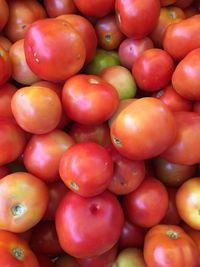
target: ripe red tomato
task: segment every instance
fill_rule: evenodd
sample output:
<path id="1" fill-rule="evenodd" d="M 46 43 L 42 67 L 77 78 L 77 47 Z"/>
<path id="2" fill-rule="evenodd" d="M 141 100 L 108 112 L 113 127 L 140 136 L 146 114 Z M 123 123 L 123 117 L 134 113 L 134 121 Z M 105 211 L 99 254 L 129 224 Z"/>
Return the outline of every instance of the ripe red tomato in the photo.
<path id="1" fill-rule="evenodd" d="M 72 191 L 67 193 L 57 210 L 56 217 L 56 227 L 59 241 L 64 251 L 72 256 L 81 258 L 94 257 L 103 254 L 114 246 L 117 242 L 120 236 L 124 221 L 124 215 L 120 204 L 116 197 L 113 194 L 106 191 L 98 196 L 87 198 L 82 197 Z"/>
<path id="2" fill-rule="evenodd" d="M 148 267 L 170 267 L 174 266 L 179 267 L 196 267 L 197 260 L 198 256 L 198 252 L 197 247 L 193 240 L 191 238 L 181 227 L 173 225 L 156 225 L 150 229 L 147 233 L 145 237 L 144 248 L 144 257 Z"/>
<path id="3" fill-rule="evenodd" d="M 158 155 L 167 149 L 174 141 L 176 137 L 176 125 L 174 117 L 172 113 L 165 104 L 161 101 L 157 99 L 150 97 L 145 97 L 137 100 L 130 104 L 123 110 L 119 114 L 113 122 L 111 126 L 111 138 L 114 145 L 119 152 L 123 155 L 133 160 L 141 160 L 150 158 L 154 157 Z"/>
<path id="4" fill-rule="evenodd" d="M 109 119 L 113 114 L 117 107 L 119 101 L 117 92 L 115 88 L 107 82 L 101 78 L 95 75 L 89 75 L 79 74 L 81 75 L 76 75 L 70 78 L 65 82 L 62 93 L 62 101 L 64 109 L 68 117 L 77 122 L 88 125 L 97 125 L 102 123 Z"/>
<path id="5" fill-rule="evenodd" d="M 61 102 L 58 96 L 54 91 L 47 87 L 35 86 L 28 86 L 19 89 L 12 98 L 11 102 L 11 106 L 13 114 L 17 122 L 21 128 L 28 132 L 35 134 L 44 134 L 54 130 L 60 121 L 61 116 L 62 108 Z"/>
<path id="6" fill-rule="evenodd" d="M 158 0 L 142 0 L 144 1 L 136 0 L 116 0 L 115 3 L 115 10 L 117 21 L 122 32 L 123 33 L 127 36 L 131 38 L 138 39 L 146 37 L 154 28 L 156 25 L 160 12 L 160 1 Z"/>
<path id="7" fill-rule="evenodd" d="M 11 61 L 9 55 L 9 54 L 4 48 L 0 46 L 0 86 L 7 82 L 9 79 L 11 75 L 12 70 L 11 67 Z"/>
<path id="8" fill-rule="evenodd" d="M 66 21 L 61 19 L 47 18 L 48 19 L 37 20 L 36 22 L 32 23 L 26 33 L 24 41 L 24 49 L 27 62 L 31 70 L 42 79 L 52 81 L 63 81 L 75 74 L 83 67 L 85 61 L 86 53 L 85 45 L 79 33 Z"/>
<path id="9" fill-rule="evenodd" d="M 150 179 L 149 177 L 144 179 L 137 189 L 128 194 L 123 197 L 123 205 L 124 211 L 128 219 L 133 223 L 139 226 L 144 227 L 151 227 L 159 223 L 164 217 L 166 213 L 169 204 L 168 195 L 167 191 L 164 185 L 158 180 L 152 177 Z"/>
<path id="10" fill-rule="evenodd" d="M 10 83 L 6 83 L 0 86 L 0 111 L 1 117 L 13 118 L 13 114 L 11 108 L 11 100 L 14 94 L 17 90 L 17 87 Z"/>
<path id="11" fill-rule="evenodd" d="M 47 13 L 49 17 L 56 17 L 60 15 L 69 14 L 73 14 L 77 13 L 77 9 L 75 5 L 73 0 L 44 0 L 44 6 Z"/>
<path id="12" fill-rule="evenodd" d="M 28 173 L 24 172 L 17 172 L 8 175 L 1 179 L 0 180 L 0 201 L 1 205 L 0 208 L 0 212 L 2 215 L 0 218 L 0 229 L 1 229 L 17 233 L 20 233 L 26 231 L 31 228 L 39 222 L 42 218 L 46 210 L 48 203 L 48 188 L 41 180 L 34 176 Z"/>
<path id="13" fill-rule="evenodd" d="M 16 234 L 2 230 L 0 230 L 0 266 L 13 267 L 40 267 L 36 257 L 25 241 L 16 235 Z"/>
<path id="14" fill-rule="evenodd" d="M 113 163 L 111 157 L 105 148 L 94 142 L 82 142 L 73 145 L 66 150 L 62 156 L 60 161 L 59 172 L 61 178 L 68 187 L 73 191 L 80 195 L 85 197 L 89 197 L 97 195 L 103 192 L 108 186 L 111 180 L 113 173 Z"/>

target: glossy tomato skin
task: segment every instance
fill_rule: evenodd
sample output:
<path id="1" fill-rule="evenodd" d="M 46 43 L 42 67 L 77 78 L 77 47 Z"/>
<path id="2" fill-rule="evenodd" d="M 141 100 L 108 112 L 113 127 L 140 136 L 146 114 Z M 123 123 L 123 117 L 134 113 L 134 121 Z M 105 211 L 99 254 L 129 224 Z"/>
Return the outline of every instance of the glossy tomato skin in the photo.
<path id="1" fill-rule="evenodd" d="M 108 186 L 111 180 L 113 173 L 113 163 L 111 157 L 105 148 L 93 142 L 81 142 L 73 145 L 66 150 L 62 156 L 60 160 L 59 170 L 60 176 L 66 185 L 73 191 L 80 195 L 85 197 L 89 197 L 97 195 L 103 192 Z"/>
<path id="2" fill-rule="evenodd" d="M 196 48 L 200 48 L 200 34 L 199 32 L 200 30 L 198 26 L 200 22 L 200 15 L 195 15 L 176 24 L 172 24 L 167 28 L 164 39 L 163 44 L 164 50 L 166 50 L 175 60 L 179 61 L 183 59 L 188 53 Z"/>
<path id="3" fill-rule="evenodd" d="M 80 74 L 72 77 L 65 82 L 62 93 L 62 103 L 65 111 L 68 117 L 77 122 L 88 125 L 97 125 L 102 123 L 109 119 L 113 114 L 117 107 L 119 100 L 118 95 L 114 87 L 105 81 L 101 78 L 95 75 L 88 75 Z"/>
<path id="4" fill-rule="evenodd" d="M 28 86 L 19 89 L 12 98 L 11 103 L 11 108 L 14 116 L 17 122 L 21 128 L 30 133 L 35 134 L 44 134 L 49 132 L 55 129 L 60 121 L 62 111 L 62 107 L 61 102 L 58 96 L 54 91 L 47 87 L 35 86 Z"/>
<path id="5" fill-rule="evenodd" d="M 191 100 L 197 101 L 200 100 L 200 96 L 199 89 L 200 83 L 198 78 L 200 74 L 200 71 L 198 67 L 198 63 L 200 59 L 200 48 L 197 48 L 192 51 L 185 56 L 185 58 L 180 61 L 178 65 L 177 65 L 172 77 L 172 84 L 174 88 L 177 92 L 179 94 L 186 99 Z"/>
<path id="6" fill-rule="evenodd" d="M 4 48 L 0 46 L 0 86 L 7 82 L 11 76 L 12 69 L 11 66 L 11 61 L 9 55 L 9 54 Z"/>
<path id="7" fill-rule="evenodd" d="M 24 131 L 17 125 L 15 121 L 8 118 L 5 118 L 1 117 L 0 120 L 0 137 L 1 135 L 0 142 L 0 149 L 4 152 L 0 154 L 0 165 L 3 165 L 13 161 L 17 159 L 22 153 L 26 144 L 26 139 Z"/>
<path id="8" fill-rule="evenodd" d="M 144 250 L 144 257 L 148 267 L 169 267 L 173 266 L 180 267 L 196 267 L 197 260 L 198 256 L 198 252 L 197 247 L 193 240 L 191 238 L 181 227 L 173 225 L 158 224 L 150 229 L 147 233 L 145 237 Z"/>
<path id="9" fill-rule="evenodd" d="M 139 226 L 144 227 L 151 227 L 157 224 L 162 220 L 166 213 L 168 206 L 168 194 L 166 189 L 164 185 L 159 181 L 152 177 L 148 177 L 150 178 L 145 178 L 138 188 L 130 193 L 124 196 L 123 201 L 123 205 L 124 211 L 128 219 L 133 223 Z M 159 207 L 158 205 L 159 202 Z"/>
<path id="10" fill-rule="evenodd" d="M 28 230 L 38 223 L 42 218 L 44 214 L 47 207 L 49 198 L 47 186 L 38 178 L 28 173 L 24 172 L 16 172 L 6 176 L 0 180 L 0 192 L 1 190 L 0 200 L 2 204 L 0 208 L 2 216 L 0 219 L 0 228 L 9 231 L 13 232 L 18 233 L 24 232 Z M 9 209 L 11 212 L 7 213 Z"/>
<path id="11" fill-rule="evenodd" d="M 17 87 L 14 85 L 10 83 L 6 83 L 1 86 L 0 87 L 0 111 L 1 117 L 13 118 L 13 114 L 11 108 L 11 101 L 12 97 L 17 90 Z"/>
<path id="12" fill-rule="evenodd" d="M 46 18 L 48 19 L 39 20 L 31 24 L 25 36 L 24 43 L 24 49 L 27 62 L 31 70 L 42 79 L 52 81 L 62 81 L 77 73 L 84 65 L 86 55 L 86 51 L 84 43 L 79 33 L 68 23 L 64 20 L 52 18 Z"/>
<path id="13" fill-rule="evenodd" d="M 187 165 L 192 165 L 198 163 L 200 160 L 200 155 L 199 151 L 200 151 L 199 145 L 200 146 L 199 140 L 200 122 L 200 115 L 194 112 L 188 111 L 180 111 L 174 113 L 174 117 L 176 121 L 177 129 L 177 135 L 175 139 L 173 144 L 166 149 L 160 156 L 171 163 Z"/>
<path id="14" fill-rule="evenodd" d="M 66 150 L 75 142 L 71 137 L 71 136 L 63 131 L 56 129 L 47 134 L 37 135 L 33 135 L 26 146 L 23 156 L 24 165 L 29 172 L 46 182 L 53 182 L 59 180 L 59 164 L 61 157 Z"/>
<path id="15" fill-rule="evenodd" d="M 44 4 L 46 12 L 47 12 L 48 16 L 53 18 L 61 15 L 68 14 L 73 14 L 77 13 L 77 9 L 75 5 L 73 0 L 44 0 Z"/>
<path id="16" fill-rule="evenodd" d="M 7 231 L 1 230 L 0 231 L 0 266 L 13 267 L 40 267 L 40 266 L 36 257 L 25 241 L 19 237 L 15 234 Z"/>
<path id="17" fill-rule="evenodd" d="M 120 236 L 124 221 L 124 215 L 120 204 L 116 197 L 111 193 L 105 191 L 105 192 L 95 197 L 87 198 L 82 197 L 73 192 L 68 192 L 57 209 L 56 218 L 56 225 L 59 241 L 64 251 L 75 257 L 83 258 L 90 257 L 94 257 L 104 253 L 113 247 L 117 242 Z"/>
<path id="18" fill-rule="evenodd" d="M 122 32 L 123 33 L 130 38 L 138 39 L 146 37 L 153 29 L 156 25 L 157 21 L 159 17 L 160 9 L 160 1 L 158 0 L 142 0 L 144 1 L 136 0 L 116 0 L 115 3 L 115 9 L 117 21 L 120 28 Z M 149 10 L 151 10 L 150 14 Z"/>
<path id="19" fill-rule="evenodd" d="M 139 86 L 139 88 L 145 91 L 156 91 L 167 85 L 170 81 L 175 67 L 174 64 L 172 57 L 165 51 L 161 49 L 156 48 L 152 48 L 145 51 L 137 58 L 132 67 L 132 73 L 137 85 Z"/>
<path id="20" fill-rule="evenodd" d="M 163 104 L 160 100 L 150 97 L 146 97 L 144 98 L 138 99 L 126 107 L 116 118 L 112 124 L 111 129 L 111 138 L 114 145 L 119 152 L 123 155 L 133 160 L 141 160 L 151 158 L 156 156 L 167 149 L 174 141 L 176 136 L 176 125 L 174 117 L 172 113 L 165 104 Z"/>
<path id="21" fill-rule="evenodd" d="M 200 200 L 199 192 L 200 184 L 200 177 L 194 177 L 183 183 L 179 188 L 176 195 L 176 203 L 177 209 L 182 220 L 186 222 L 189 226 L 193 228 L 193 229 L 200 230 L 199 216 Z"/>

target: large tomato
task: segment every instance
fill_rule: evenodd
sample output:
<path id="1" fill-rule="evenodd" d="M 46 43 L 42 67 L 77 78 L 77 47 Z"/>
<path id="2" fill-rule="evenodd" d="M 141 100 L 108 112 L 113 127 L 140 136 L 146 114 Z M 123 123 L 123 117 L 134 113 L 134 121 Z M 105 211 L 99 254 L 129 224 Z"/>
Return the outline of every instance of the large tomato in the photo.
<path id="1" fill-rule="evenodd" d="M 196 267 L 197 260 L 198 256 L 198 250 L 196 245 L 189 235 L 184 231 L 181 227 L 173 225 L 160 225 L 158 224 L 150 229 L 147 233 L 145 237 L 144 248 L 144 257 L 148 267 L 190 267 Z"/>
<path id="2" fill-rule="evenodd" d="M 27 31 L 24 40 L 24 46 L 26 59 L 29 66 L 32 71 L 41 78 L 45 80 L 56 81 L 65 80 L 79 71 L 83 66 L 85 61 L 86 53 L 85 45 L 79 33 L 66 21 L 61 19 L 48 18 L 46 19 L 39 20 L 31 24 L 31 25 Z"/>
<path id="3" fill-rule="evenodd" d="M 94 257 L 104 253 L 113 247 L 117 242 L 120 236 L 124 221 L 124 215 L 120 204 L 116 197 L 113 194 L 106 191 L 98 196 L 88 198 L 82 197 L 71 191 L 66 194 L 66 195 L 58 207 L 56 215 L 56 225 L 59 241 L 64 251 L 71 255 L 79 258 Z"/>
<path id="4" fill-rule="evenodd" d="M 158 0 L 116 0 L 115 3 L 115 9 L 117 21 L 121 30 L 126 36 L 131 37 L 135 39 L 139 39 L 144 37 L 148 35 L 153 29 L 156 25 L 160 12 L 160 1 Z"/>
<path id="5" fill-rule="evenodd" d="M 137 100 L 132 103 L 122 110 L 113 122 L 111 126 L 111 137 L 114 145 L 121 154 L 131 159 L 136 160 L 140 160 L 154 157 L 165 151 L 174 141 L 176 137 L 176 125 L 174 117 L 172 113 L 165 104 L 163 104 L 160 100 L 150 97 L 146 97 Z"/>

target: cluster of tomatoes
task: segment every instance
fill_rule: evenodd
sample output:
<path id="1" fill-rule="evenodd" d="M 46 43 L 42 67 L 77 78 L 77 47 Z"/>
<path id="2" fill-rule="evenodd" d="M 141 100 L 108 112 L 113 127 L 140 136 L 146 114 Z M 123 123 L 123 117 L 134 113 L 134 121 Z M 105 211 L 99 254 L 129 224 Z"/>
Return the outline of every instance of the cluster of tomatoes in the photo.
<path id="1" fill-rule="evenodd" d="M 200 2 L 196 0 L 30 0 L 0 0 L 0 186 L 0 266 L 13 267 L 148 267 L 200 267 L 200 57 Z"/>

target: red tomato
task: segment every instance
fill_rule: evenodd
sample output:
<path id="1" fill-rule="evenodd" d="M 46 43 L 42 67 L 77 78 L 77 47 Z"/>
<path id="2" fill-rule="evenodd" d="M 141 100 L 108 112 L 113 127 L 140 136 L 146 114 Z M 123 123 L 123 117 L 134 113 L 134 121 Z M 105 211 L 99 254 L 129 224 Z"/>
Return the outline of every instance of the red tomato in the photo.
<path id="1" fill-rule="evenodd" d="M 141 160 L 150 158 L 154 157 L 158 155 L 167 149 L 174 141 L 176 137 L 176 125 L 175 120 L 173 115 L 166 105 L 159 100 L 151 97 L 146 97 L 137 100 L 130 104 L 122 111 L 119 114 L 113 122 L 111 126 L 111 138 L 114 145 L 119 152 L 123 155 L 133 160 Z"/>
<path id="2" fill-rule="evenodd" d="M 109 15 L 99 19 L 96 24 L 95 27 L 96 32 L 98 40 L 98 43 L 100 47 L 106 50 L 113 50 L 118 48 L 121 42 L 125 37 L 124 36 L 118 27 L 116 20 L 114 15 Z"/>
<path id="3" fill-rule="evenodd" d="M 33 228 L 30 241 L 30 246 L 33 251 L 37 254 L 37 253 L 41 253 L 48 256 L 53 257 L 55 257 L 59 255 L 63 252 L 60 246 L 57 235 L 55 227 L 55 223 L 52 221 L 41 221 Z"/>
<path id="4" fill-rule="evenodd" d="M 40 135 L 33 135 L 26 146 L 24 151 L 23 158 L 24 164 L 29 173 L 31 173 L 36 176 L 48 183 L 49 182 L 53 182 L 59 179 L 59 164 L 61 157 L 66 150 L 75 142 L 71 137 L 71 136 L 63 131 L 57 129 L 49 133 Z"/>
<path id="5" fill-rule="evenodd" d="M 178 212 L 182 220 L 186 222 L 188 225 L 194 229 L 200 230 L 199 216 L 200 204 L 200 177 L 196 177 L 188 180 L 181 185 L 178 190 L 176 196 L 176 204 Z"/>
<path id="6" fill-rule="evenodd" d="M 144 257 L 148 267 L 170 267 L 174 266 L 179 267 L 196 267 L 197 260 L 198 256 L 198 251 L 196 245 L 189 235 L 185 233 L 181 227 L 173 225 L 156 225 L 150 229 L 147 233 L 145 237 L 144 250 Z"/>
<path id="7" fill-rule="evenodd" d="M 75 30 L 79 33 L 85 45 L 86 53 L 86 57 L 85 62 L 86 64 L 90 62 L 93 58 L 95 56 L 97 45 L 97 38 L 95 30 L 92 24 L 85 18 L 79 15 L 69 14 L 67 15 L 62 15 L 56 18 L 65 20 L 72 25 Z"/>
<path id="8" fill-rule="evenodd" d="M 0 31 L 2 31 L 2 30 L 6 24 L 8 20 L 9 12 L 9 8 L 6 0 L 1 0 L 0 3 Z"/>
<path id="9" fill-rule="evenodd" d="M 173 60 L 169 54 L 163 50 L 161 49 L 156 48 L 152 48 L 145 51 L 136 59 L 132 67 L 132 73 L 137 85 L 141 89 L 145 91 L 156 91 L 167 85 L 170 81 L 175 67 L 174 64 Z"/>
<path id="10" fill-rule="evenodd" d="M 59 122 L 61 117 L 62 107 L 61 102 L 58 96 L 54 91 L 47 87 L 35 86 L 28 86 L 19 89 L 12 98 L 11 102 L 11 106 L 13 114 L 17 122 L 21 128 L 28 132 L 35 134 L 44 134 L 49 132 L 55 129 Z"/>
<path id="11" fill-rule="evenodd" d="M 143 52 L 154 47 L 154 45 L 152 41 L 149 37 L 145 37 L 140 39 L 135 40 L 134 38 L 127 38 L 123 41 L 121 43 L 118 50 L 121 64 L 125 67 L 131 70 L 134 62 L 141 54 Z"/>
<path id="12" fill-rule="evenodd" d="M 0 86 L 7 82 L 11 75 L 12 70 L 11 67 L 11 61 L 9 55 L 9 53 L 5 50 L 4 49 L 4 48 L 0 46 Z"/>
<path id="13" fill-rule="evenodd" d="M 74 0 L 75 5 L 84 16 L 94 17 L 97 18 L 105 16 L 111 12 L 114 7 L 115 0 L 92 0 L 88 1 L 82 0 Z"/>
<path id="14" fill-rule="evenodd" d="M 8 118 L 6 118 L 0 117 L 0 149 L 3 153 L 0 153 L 0 165 L 3 165 L 13 161 L 17 159 L 22 153 L 24 149 L 26 142 L 25 134 L 16 123 L 12 120 Z"/>
<path id="15" fill-rule="evenodd" d="M 199 78 L 200 72 L 198 65 L 198 63 L 200 59 L 200 48 L 197 48 L 192 51 L 185 56 L 185 58 L 180 61 L 178 65 L 177 65 L 172 77 L 172 84 L 174 88 L 177 92 L 179 94 L 183 97 L 189 100 L 196 100 L 194 101 L 200 100 L 200 94 L 199 90 L 200 84 Z"/>
<path id="16" fill-rule="evenodd" d="M 8 21 L 5 27 L 5 35 L 13 42 L 17 41 L 18 40 L 23 39 L 27 30 L 33 22 L 42 19 L 46 17 L 46 13 L 44 8 L 38 1 L 32 0 L 27 1 L 21 0 L 10 0 L 8 1 L 9 9 L 9 16 Z"/>
<path id="17" fill-rule="evenodd" d="M 28 173 L 22 172 L 17 172 L 8 175 L 1 179 L 0 180 L 0 201 L 1 205 L 0 208 L 0 212 L 2 215 L 0 218 L 0 228 L 9 231 L 18 233 L 23 232 L 31 228 L 39 222 L 42 218 L 44 214 L 48 204 L 48 191 L 47 187 L 41 180 L 34 176 Z M 10 211 L 8 214 L 8 210 Z"/>
<path id="18" fill-rule="evenodd" d="M 68 191 L 68 189 L 65 185 L 61 180 L 60 180 L 53 183 L 49 183 L 48 185 L 49 195 L 49 199 L 47 208 L 45 213 L 43 217 L 43 220 L 54 221 L 55 217 L 55 214 L 60 202 L 61 202 L 62 199 Z"/>
<path id="19" fill-rule="evenodd" d="M 150 178 L 145 178 L 138 188 L 130 193 L 124 196 L 123 201 L 123 205 L 124 211 L 128 219 L 133 223 L 139 226 L 144 227 L 151 227 L 159 223 L 164 217 L 166 213 L 168 206 L 168 194 L 166 189 L 162 183 L 158 180 L 152 177 Z"/>
<path id="20" fill-rule="evenodd" d="M 177 23 L 169 25 L 166 31 L 163 43 L 164 50 L 166 50 L 174 59 L 179 61 L 185 57 L 188 53 L 196 48 L 200 48 L 200 29 L 198 26 L 200 22 L 200 15 L 196 15 Z"/>
<path id="21" fill-rule="evenodd" d="M 44 0 L 44 6 L 47 13 L 49 17 L 56 17 L 60 15 L 69 14 L 73 14 L 77 13 L 77 10 L 73 0 Z"/>
<path id="22" fill-rule="evenodd" d="M 60 81 L 65 80 L 71 76 L 77 73 L 83 66 L 85 61 L 86 51 L 84 43 L 79 33 L 68 23 L 64 20 L 60 19 L 49 18 L 45 19 L 39 20 L 31 24 L 25 36 L 24 43 L 24 49 L 27 62 L 31 70 L 42 79 L 52 81 Z"/>
<path id="23" fill-rule="evenodd" d="M 11 100 L 14 94 L 17 90 L 17 87 L 10 83 L 6 83 L 0 86 L 0 113 L 1 117 L 13 118 L 13 114 L 11 108 Z"/>
<path id="24" fill-rule="evenodd" d="M 25 241 L 17 236 L 16 234 L 2 230 L 0 230 L 0 266 L 13 267 L 40 267 L 36 257 L 31 250 Z"/>
<path id="25" fill-rule="evenodd" d="M 65 184 L 73 191 L 80 195 L 85 197 L 89 197 L 97 195 L 103 192 L 108 186 L 111 180 L 113 173 L 113 163 L 111 157 L 105 148 L 93 142 L 80 142 L 82 143 L 75 144 L 68 148 L 61 157 L 59 169 L 60 175 Z"/>
<path id="26" fill-rule="evenodd" d="M 153 96 L 160 99 L 163 102 L 173 111 L 190 111 L 192 108 L 193 102 L 187 99 L 186 99 L 176 92 L 176 91 L 171 84 L 170 84 L 166 86 L 159 91 L 154 93 Z"/>
<path id="27" fill-rule="evenodd" d="M 156 25 L 157 21 L 159 17 L 160 9 L 160 1 L 158 0 L 142 0 L 144 1 L 136 0 L 116 0 L 115 3 L 115 9 L 117 21 L 122 32 L 123 33 L 127 36 L 131 38 L 138 39 L 146 37 L 154 28 Z"/>
<path id="28" fill-rule="evenodd" d="M 200 130 L 200 115 L 194 112 L 184 111 L 174 112 L 174 117 L 176 121 L 177 129 L 177 135 L 172 145 L 167 148 L 161 156 L 166 160 L 172 163 L 179 164 L 188 165 L 192 165 L 200 162 L 200 144 L 199 140 Z"/>
<path id="29" fill-rule="evenodd" d="M 56 227 L 60 244 L 65 252 L 75 257 L 83 258 L 90 257 L 94 257 L 103 254 L 114 246 L 117 242 L 120 236 L 124 221 L 124 215 L 120 204 L 116 197 L 111 193 L 106 191 L 98 196 L 88 198 L 84 198 L 73 192 L 68 192 L 57 209 L 56 218 Z"/>
<path id="30" fill-rule="evenodd" d="M 81 75 L 76 75 L 67 80 L 64 85 L 62 95 L 62 102 L 67 116 L 73 120 L 82 124 L 91 125 L 97 125 L 102 123 L 110 118 L 113 114 L 117 107 L 119 101 L 117 92 L 115 88 L 107 82 L 101 78 L 95 75 L 89 75 L 79 74 Z"/>
<path id="31" fill-rule="evenodd" d="M 114 145 L 111 145 L 107 147 L 107 151 L 109 152 L 112 157 L 113 162 L 114 166 L 114 170 L 111 181 L 110 182 L 108 186 L 108 190 L 118 195 L 124 195 L 129 193 L 136 189 L 141 183 L 143 180 L 145 176 L 145 166 L 143 161 L 136 161 L 130 160 L 122 156 L 113 146 Z"/>
<path id="32" fill-rule="evenodd" d="M 9 50 L 12 44 L 10 40 L 4 36 L 2 34 L 0 37 L 0 46 L 7 52 L 9 52 Z"/>

